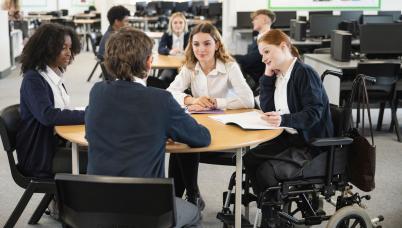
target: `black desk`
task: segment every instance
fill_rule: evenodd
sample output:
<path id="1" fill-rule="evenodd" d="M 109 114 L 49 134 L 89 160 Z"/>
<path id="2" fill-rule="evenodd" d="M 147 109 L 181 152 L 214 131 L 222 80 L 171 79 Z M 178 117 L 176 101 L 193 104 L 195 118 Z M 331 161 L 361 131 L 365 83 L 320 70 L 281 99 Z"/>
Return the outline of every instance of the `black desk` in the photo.
<path id="1" fill-rule="evenodd" d="M 342 71 L 346 78 L 353 78 L 356 74 L 357 65 L 362 60 L 352 60 L 348 62 L 342 62 L 334 60 L 331 58 L 330 54 L 304 54 L 304 62 L 309 65 L 313 67 L 318 73 L 320 75 L 326 70 Z M 334 77 L 327 77 L 324 82 L 325 88 L 329 97 L 330 102 L 334 104 L 339 104 L 339 97 L 341 88 L 351 88 L 351 81 L 342 82 L 342 87 L 341 87 L 339 79 Z M 401 59 L 389 59 L 385 60 L 365 60 L 362 62 L 384 62 L 401 63 Z M 397 90 L 402 92 L 402 70 L 401 68 L 400 79 L 397 84 Z"/>

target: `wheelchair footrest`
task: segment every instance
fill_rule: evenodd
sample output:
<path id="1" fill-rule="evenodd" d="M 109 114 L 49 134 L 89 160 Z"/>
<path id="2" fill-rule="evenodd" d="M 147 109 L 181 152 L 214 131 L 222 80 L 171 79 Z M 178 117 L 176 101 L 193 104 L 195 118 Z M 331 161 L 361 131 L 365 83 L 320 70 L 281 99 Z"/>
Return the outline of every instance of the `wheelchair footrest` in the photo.
<path id="1" fill-rule="evenodd" d="M 223 223 L 227 225 L 232 226 L 234 227 L 235 223 L 235 215 L 233 214 L 227 214 L 220 212 L 219 212 L 216 217 L 218 219 Z M 247 218 L 242 215 L 241 220 L 241 226 L 242 228 L 246 228 L 253 227 L 253 223 L 252 225 Z"/>

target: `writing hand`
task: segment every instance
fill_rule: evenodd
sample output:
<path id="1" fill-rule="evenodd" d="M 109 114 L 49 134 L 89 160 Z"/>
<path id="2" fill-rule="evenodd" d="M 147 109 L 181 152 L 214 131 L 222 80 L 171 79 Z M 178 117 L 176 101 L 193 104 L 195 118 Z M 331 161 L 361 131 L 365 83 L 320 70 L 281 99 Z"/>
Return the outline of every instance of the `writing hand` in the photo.
<path id="1" fill-rule="evenodd" d="M 281 122 L 281 116 L 279 112 L 265 112 L 263 116 L 261 118 L 270 124 L 270 125 L 275 127 L 279 127 Z"/>

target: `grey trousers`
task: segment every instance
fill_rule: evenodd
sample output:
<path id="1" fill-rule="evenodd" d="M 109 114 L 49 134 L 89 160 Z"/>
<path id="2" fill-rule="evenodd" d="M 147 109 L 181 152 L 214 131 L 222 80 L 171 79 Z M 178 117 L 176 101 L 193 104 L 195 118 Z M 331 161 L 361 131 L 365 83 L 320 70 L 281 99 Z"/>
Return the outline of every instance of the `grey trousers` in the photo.
<path id="1" fill-rule="evenodd" d="M 201 215 L 199 210 L 195 205 L 184 200 L 180 198 L 176 197 L 175 199 L 177 215 L 176 216 L 176 228 L 184 227 L 187 228 L 191 228 L 195 227 L 197 228 L 202 227 L 201 222 Z"/>

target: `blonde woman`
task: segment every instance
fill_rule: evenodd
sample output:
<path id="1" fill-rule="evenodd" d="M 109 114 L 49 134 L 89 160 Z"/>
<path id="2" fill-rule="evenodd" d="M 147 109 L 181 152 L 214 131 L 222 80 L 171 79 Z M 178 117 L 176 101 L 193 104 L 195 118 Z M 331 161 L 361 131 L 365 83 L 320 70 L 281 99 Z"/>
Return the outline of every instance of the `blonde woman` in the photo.
<path id="1" fill-rule="evenodd" d="M 159 54 L 166 55 L 174 55 L 183 54 L 188 42 L 189 35 L 188 31 L 188 27 L 186 19 L 183 13 L 179 12 L 175 12 L 177 13 L 172 14 L 170 18 L 167 32 L 163 34 L 163 35 L 159 44 L 158 50 Z"/>
<path id="2" fill-rule="evenodd" d="M 167 90 L 171 92 L 178 103 L 183 106 L 187 106 L 190 110 L 198 111 L 212 109 L 229 109 L 254 108 L 254 100 L 253 95 L 242 74 L 238 65 L 228 53 L 222 41 L 221 36 L 215 26 L 209 23 L 203 23 L 196 26 L 192 31 L 190 35 L 189 44 L 185 51 L 185 65 Z M 180 198 L 186 189 L 187 200 L 203 209 L 204 205 L 199 192 L 197 181 L 198 172 L 199 154 L 171 154 L 169 165 L 169 176 L 174 178 L 176 195 Z M 183 92 L 190 88 L 192 96 Z"/>
<path id="3" fill-rule="evenodd" d="M 188 27 L 186 19 L 183 13 L 177 12 L 172 14 L 170 18 L 167 32 L 164 33 L 160 41 L 158 49 L 158 53 L 162 55 L 180 55 L 184 54 L 184 51 L 188 43 L 189 35 L 188 31 Z M 162 71 L 161 75 L 158 77 L 169 84 L 172 82 L 177 74 L 177 70 L 171 69 L 167 69 Z"/>

